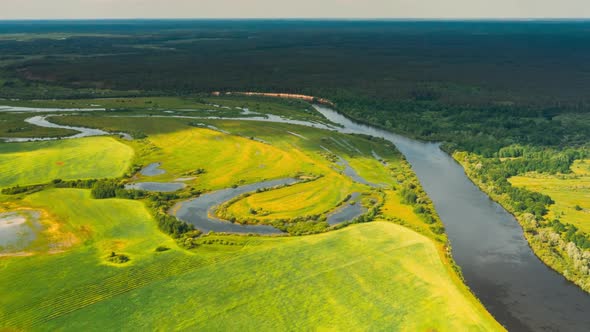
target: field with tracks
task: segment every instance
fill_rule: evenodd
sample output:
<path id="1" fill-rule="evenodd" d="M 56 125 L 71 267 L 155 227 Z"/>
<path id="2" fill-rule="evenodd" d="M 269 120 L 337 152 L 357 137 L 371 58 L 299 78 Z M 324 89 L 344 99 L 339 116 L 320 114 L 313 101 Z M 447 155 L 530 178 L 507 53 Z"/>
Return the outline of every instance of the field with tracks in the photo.
<path id="1" fill-rule="evenodd" d="M 45 183 L 55 179 L 69 180 L 110 177 L 120 177 L 129 167 L 134 154 L 132 148 L 109 137 L 90 137 L 82 139 L 19 143 L 0 144 L 0 188 L 18 185 L 27 185 Z"/>

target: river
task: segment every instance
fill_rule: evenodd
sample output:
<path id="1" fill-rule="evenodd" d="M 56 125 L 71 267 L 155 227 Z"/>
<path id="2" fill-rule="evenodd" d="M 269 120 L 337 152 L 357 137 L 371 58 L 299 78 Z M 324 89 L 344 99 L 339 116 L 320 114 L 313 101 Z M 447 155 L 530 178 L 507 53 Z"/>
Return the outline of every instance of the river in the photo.
<path id="1" fill-rule="evenodd" d="M 420 142 L 373 127 L 355 122 L 328 108 L 321 106 L 315 106 L 318 111 L 331 121 L 343 126 L 339 131 L 347 133 L 359 133 L 383 138 L 395 144 L 412 166 L 425 190 L 434 203 L 436 209 L 444 224 L 453 248 L 453 257 L 461 268 L 467 284 L 496 319 L 511 331 L 590 331 L 590 296 L 542 263 L 533 253 L 524 237 L 522 229 L 513 216 L 492 200 L 469 180 L 461 166 L 439 148 L 438 144 Z"/>
<path id="2" fill-rule="evenodd" d="M 215 217 L 215 210 L 220 204 L 240 195 L 245 193 L 254 192 L 258 189 L 266 188 L 295 183 L 295 179 L 287 178 L 285 179 L 271 180 L 242 186 L 234 188 L 228 188 L 204 194 L 196 198 L 186 201 L 178 203 L 172 210 L 174 215 L 179 219 L 194 225 L 198 229 L 206 233 L 212 231 L 217 232 L 270 235 L 273 234 L 283 234 L 283 232 L 269 225 L 246 225 L 228 222 Z"/>

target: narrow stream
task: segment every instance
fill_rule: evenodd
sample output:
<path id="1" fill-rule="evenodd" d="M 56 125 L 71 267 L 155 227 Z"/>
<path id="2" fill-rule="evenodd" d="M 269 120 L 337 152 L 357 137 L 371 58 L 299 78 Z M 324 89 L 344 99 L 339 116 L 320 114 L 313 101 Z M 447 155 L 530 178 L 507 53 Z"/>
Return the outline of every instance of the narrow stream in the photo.
<path id="1" fill-rule="evenodd" d="M 288 179 L 282 179 L 265 181 L 233 188 L 224 189 L 204 194 L 196 198 L 186 201 L 178 203 L 172 210 L 174 215 L 179 219 L 194 225 L 198 229 L 206 233 L 211 231 L 218 232 L 236 233 L 273 234 L 284 234 L 280 230 L 268 225 L 244 225 L 221 220 L 214 216 L 214 210 L 221 204 L 244 193 L 253 192 L 258 189 L 269 188 L 281 185 L 296 183 L 295 179 L 286 178 Z"/>
<path id="2" fill-rule="evenodd" d="M 72 139 L 85 137 L 96 136 L 111 135 L 108 132 L 98 129 L 60 125 L 48 121 L 47 118 L 51 116 L 57 116 L 55 115 L 47 115 L 45 116 L 34 116 L 25 120 L 25 122 L 41 127 L 67 129 L 71 130 L 78 131 L 78 133 L 67 137 L 63 137 L 63 139 Z M 29 138 L 5 138 L 4 140 L 7 142 L 21 142 L 44 141 L 55 140 L 61 138 L 50 137 L 38 138 L 33 137 Z"/>

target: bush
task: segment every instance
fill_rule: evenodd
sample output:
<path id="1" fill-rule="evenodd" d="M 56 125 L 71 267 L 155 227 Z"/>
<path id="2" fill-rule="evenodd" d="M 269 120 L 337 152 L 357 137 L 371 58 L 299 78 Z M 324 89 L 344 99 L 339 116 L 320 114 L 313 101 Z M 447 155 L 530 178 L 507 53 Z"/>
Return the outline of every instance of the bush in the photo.
<path id="1" fill-rule="evenodd" d="M 37 192 L 43 190 L 45 187 L 45 185 L 38 185 L 24 186 L 22 187 L 17 185 L 17 186 L 2 189 L 0 193 L 7 195 L 13 195 L 22 194 L 24 193 L 29 194 Z"/>
<path id="2" fill-rule="evenodd" d="M 111 253 L 107 258 L 108 261 L 112 263 L 118 264 L 122 264 L 127 262 L 130 261 L 130 257 L 124 254 L 118 254 L 114 252 L 111 252 Z"/>

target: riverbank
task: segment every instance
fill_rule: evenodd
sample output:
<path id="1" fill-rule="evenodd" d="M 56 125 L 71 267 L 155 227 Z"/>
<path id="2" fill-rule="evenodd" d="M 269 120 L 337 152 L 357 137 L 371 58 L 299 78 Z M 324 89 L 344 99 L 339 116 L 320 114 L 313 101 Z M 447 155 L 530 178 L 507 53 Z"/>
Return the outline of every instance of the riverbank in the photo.
<path id="1" fill-rule="evenodd" d="M 353 122 L 339 114 L 315 107 L 332 122 L 344 124 L 345 131 L 383 137 L 393 142 L 411 164 L 427 193 L 433 201 L 437 211 L 444 223 L 453 248 L 453 256 L 462 269 L 466 282 L 496 318 L 510 330 L 536 330 L 549 326 L 557 330 L 565 328 L 575 331 L 584 331 L 590 320 L 579 311 L 580 307 L 590 309 L 590 296 L 573 284 L 563 284 L 563 278 L 540 261 L 532 250 L 518 222 L 498 204 L 490 204 L 489 196 L 479 190 L 467 176 L 463 168 L 450 156 L 440 149 L 439 144 L 418 142 L 383 130 Z"/>
<path id="2" fill-rule="evenodd" d="M 561 275 L 565 279 L 575 284 L 585 291 L 590 293 L 590 274 L 586 271 L 578 271 L 585 266 L 576 263 L 568 256 L 567 243 L 562 240 L 560 236 L 552 231 L 551 227 L 541 225 L 549 222 L 544 219 L 540 221 L 536 220 L 530 213 L 518 213 L 512 209 L 513 203 L 504 195 L 497 193 L 479 177 L 475 175 L 477 166 L 470 162 L 465 154 L 456 152 L 451 156 L 464 168 L 471 181 L 483 191 L 487 193 L 491 199 L 502 206 L 511 213 L 521 226 L 528 243 L 531 249 L 534 253 L 545 265 Z"/>

